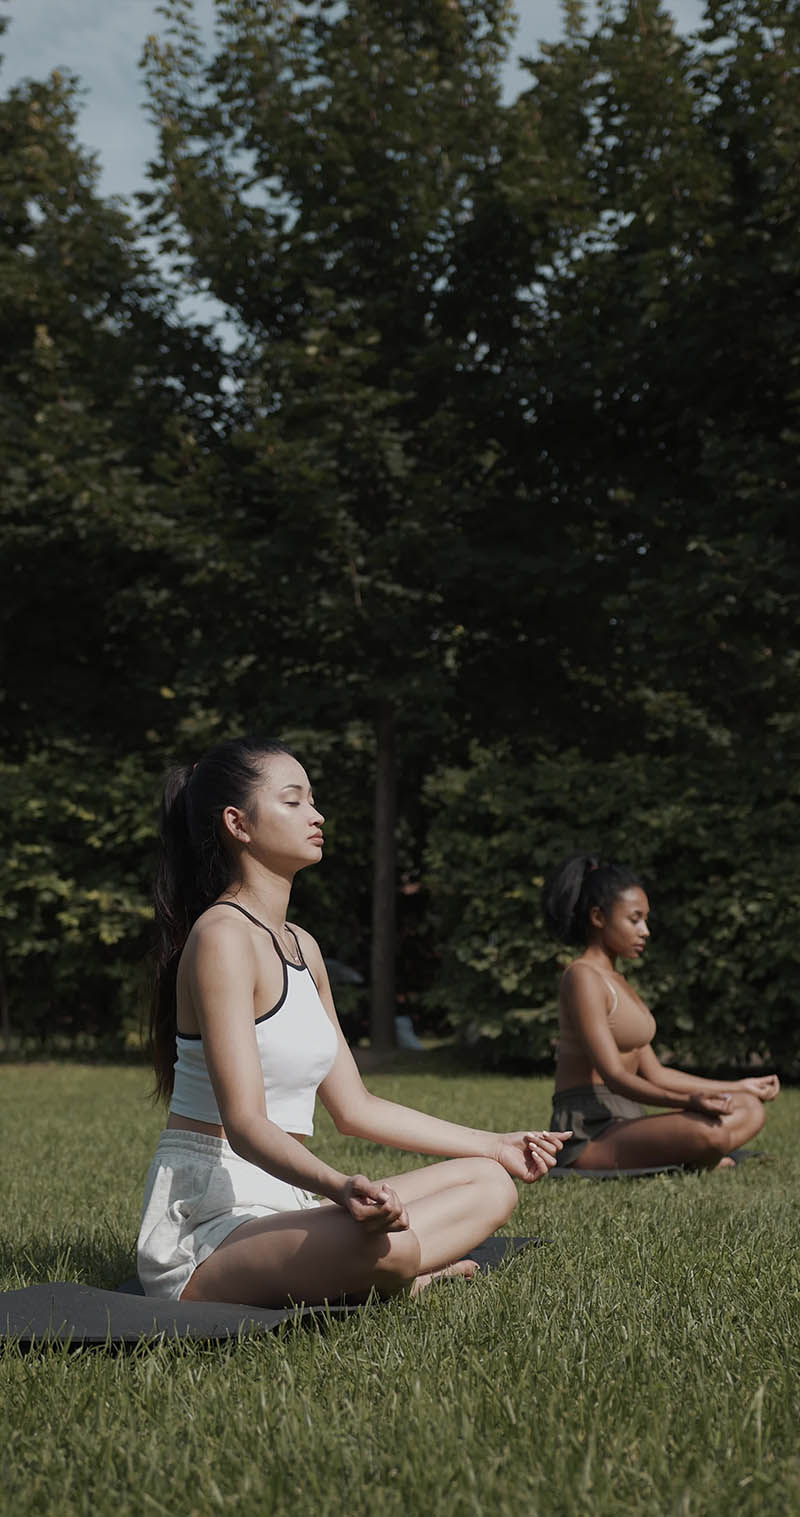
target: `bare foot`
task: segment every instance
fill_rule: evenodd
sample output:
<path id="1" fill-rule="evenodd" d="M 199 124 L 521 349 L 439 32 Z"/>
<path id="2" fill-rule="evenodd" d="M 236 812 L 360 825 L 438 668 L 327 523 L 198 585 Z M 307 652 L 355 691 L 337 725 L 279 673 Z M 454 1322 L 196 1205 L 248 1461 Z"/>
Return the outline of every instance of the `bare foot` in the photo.
<path id="1" fill-rule="evenodd" d="M 411 1297 L 415 1296 L 428 1287 L 432 1282 L 446 1278 L 460 1276 L 470 1279 L 478 1272 L 479 1266 L 477 1262 L 466 1258 L 442 1269 L 418 1275 L 411 1288 Z"/>
<path id="2" fill-rule="evenodd" d="M 736 1164 L 735 1160 L 729 1156 L 722 1157 L 714 1168 L 719 1169 L 735 1168 Z"/>

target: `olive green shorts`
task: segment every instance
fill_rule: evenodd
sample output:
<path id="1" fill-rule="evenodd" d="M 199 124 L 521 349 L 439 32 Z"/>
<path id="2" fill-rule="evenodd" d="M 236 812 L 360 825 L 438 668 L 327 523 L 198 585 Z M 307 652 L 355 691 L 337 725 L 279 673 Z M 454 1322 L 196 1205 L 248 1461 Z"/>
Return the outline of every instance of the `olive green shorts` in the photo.
<path id="1" fill-rule="evenodd" d="M 602 1084 L 555 1091 L 553 1099 L 553 1109 L 550 1124 L 551 1131 L 571 1131 L 572 1135 L 566 1142 L 558 1157 L 556 1167 L 565 1168 L 575 1163 L 589 1143 L 603 1135 L 615 1122 L 637 1120 L 645 1115 L 643 1108 L 634 1101 L 612 1092 Z"/>

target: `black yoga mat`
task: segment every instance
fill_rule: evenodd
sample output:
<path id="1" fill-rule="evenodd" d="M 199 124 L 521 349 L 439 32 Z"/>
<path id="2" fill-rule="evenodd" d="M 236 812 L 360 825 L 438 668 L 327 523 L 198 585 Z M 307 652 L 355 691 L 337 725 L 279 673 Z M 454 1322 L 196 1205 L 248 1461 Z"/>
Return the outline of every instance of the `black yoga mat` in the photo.
<path id="1" fill-rule="evenodd" d="M 568 1178 L 590 1180 L 633 1179 L 645 1178 L 668 1173 L 684 1173 L 697 1172 L 678 1164 L 625 1169 L 579 1169 L 574 1166 L 556 1167 L 549 1172 L 549 1178 L 554 1179 Z M 730 1155 L 736 1166 L 751 1158 L 766 1157 L 762 1152 L 743 1148 L 731 1151 Z"/>
<path id="2" fill-rule="evenodd" d="M 683 1173 L 682 1165 L 667 1165 L 665 1166 L 625 1169 L 599 1169 L 593 1170 L 579 1169 L 573 1166 L 557 1167 L 551 1170 L 548 1179 L 561 1179 L 568 1178 L 589 1180 L 638 1179 L 669 1173 Z"/>
<path id="3" fill-rule="evenodd" d="M 127 1289 L 111 1291 L 68 1282 L 56 1282 L 36 1285 L 0 1294 L 0 1341 L 13 1341 L 26 1350 L 37 1344 L 63 1344 L 73 1348 L 89 1346 L 118 1347 L 163 1337 L 215 1342 L 274 1331 L 283 1322 L 324 1323 L 362 1309 L 358 1306 L 340 1305 L 279 1309 L 256 1308 L 222 1303 L 167 1302 L 143 1296 L 137 1281 L 126 1282 Z M 485 1273 L 529 1245 L 541 1243 L 541 1239 L 491 1237 L 465 1256 L 476 1260 Z"/>

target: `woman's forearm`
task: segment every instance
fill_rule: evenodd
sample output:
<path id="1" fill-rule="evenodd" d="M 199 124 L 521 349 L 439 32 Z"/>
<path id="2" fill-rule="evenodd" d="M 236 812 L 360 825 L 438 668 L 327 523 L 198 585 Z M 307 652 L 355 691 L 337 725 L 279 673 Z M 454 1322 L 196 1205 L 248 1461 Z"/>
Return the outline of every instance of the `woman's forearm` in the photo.
<path id="1" fill-rule="evenodd" d="M 366 1092 L 364 1101 L 339 1129 L 346 1134 L 396 1148 L 443 1157 L 494 1157 L 498 1146 L 497 1134 L 484 1130 L 472 1129 L 416 1111 Z"/>
<path id="2" fill-rule="evenodd" d="M 681 1070 L 668 1067 L 660 1066 L 665 1086 L 673 1090 L 690 1093 L 697 1091 L 710 1092 L 729 1092 L 736 1083 L 698 1077 Z"/>
<path id="3" fill-rule="evenodd" d="M 649 1105 L 668 1107 L 672 1109 L 683 1109 L 687 1104 L 687 1099 L 693 1093 L 693 1089 L 683 1088 L 673 1083 L 661 1085 L 639 1075 L 624 1072 L 604 1075 L 604 1082 L 609 1090 L 635 1101 Z M 664 1070 L 665 1076 L 672 1072 Z"/>
<path id="4" fill-rule="evenodd" d="M 340 1201 L 347 1177 L 326 1164 L 296 1138 L 284 1132 L 267 1118 L 226 1125 L 226 1132 L 231 1146 L 238 1155 L 287 1183 L 326 1197 L 336 1202 Z"/>

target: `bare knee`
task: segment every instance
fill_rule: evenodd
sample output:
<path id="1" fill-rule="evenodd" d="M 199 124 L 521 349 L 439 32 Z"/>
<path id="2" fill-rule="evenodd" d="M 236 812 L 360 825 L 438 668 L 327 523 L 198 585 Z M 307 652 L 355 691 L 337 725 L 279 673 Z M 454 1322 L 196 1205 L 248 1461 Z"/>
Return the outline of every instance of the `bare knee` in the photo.
<path id="1" fill-rule="evenodd" d="M 758 1133 L 764 1124 L 765 1116 L 763 1104 L 757 1097 L 748 1092 L 736 1092 L 733 1096 L 731 1109 L 722 1119 L 720 1126 L 723 1130 L 725 1146 L 720 1151 L 726 1154 Z"/>
<path id="2" fill-rule="evenodd" d="M 727 1155 L 744 1141 L 749 1140 L 761 1130 L 765 1119 L 763 1104 L 757 1097 L 747 1092 L 734 1094 L 732 1109 L 717 1121 L 704 1126 L 705 1147 L 710 1162 Z"/>
<path id="3" fill-rule="evenodd" d="M 503 1222 L 509 1219 L 518 1204 L 518 1195 L 516 1186 L 511 1176 L 500 1166 L 502 1173 L 502 1183 L 498 1184 L 499 1195 L 504 1208 L 503 1213 Z"/>
<path id="4" fill-rule="evenodd" d="M 738 1129 L 737 1141 L 751 1137 L 758 1133 L 764 1125 L 766 1113 L 762 1101 L 756 1096 L 748 1092 L 737 1092 L 734 1096 L 734 1111 L 731 1115 L 731 1119 Z"/>
<path id="5" fill-rule="evenodd" d="M 491 1159 L 479 1159 L 474 1162 L 479 1168 L 478 1173 L 497 1208 L 498 1223 L 507 1221 L 515 1208 L 518 1200 L 516 1186 L 511 1176 L 499 1162 Z"/>

